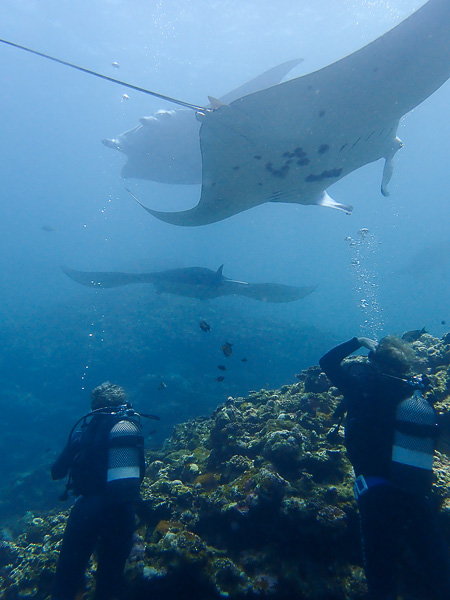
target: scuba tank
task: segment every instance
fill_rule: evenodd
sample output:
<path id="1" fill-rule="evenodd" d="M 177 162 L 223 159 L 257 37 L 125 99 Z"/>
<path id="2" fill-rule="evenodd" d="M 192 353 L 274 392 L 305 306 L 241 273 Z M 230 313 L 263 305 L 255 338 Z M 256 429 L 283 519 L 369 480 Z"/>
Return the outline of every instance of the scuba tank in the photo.
<path id="1" fill-rule="evenodd" d="M 125 500 L 132 500 L 139 497 L 139 487 L 144 474 L 143 464 L 143 438 L 141 434 L 140 427 L 136 422 L 130 419 L 121 419 L 111 428 L 108 438 L 108 448 L 106 486 L 106 494 L 116 501 Z"/>
<path id="2" fill-rule="evenodd" d="M 438 434 L 437 415 L 433 407 L 422 395 L 420 391 L 416 390 L 413 395 L 401 401 L 397 407 L 395 419 L 392 451 L 391 474 L 391 481 L 396 485 L 413 492 L 422 492 L 426 493 L 431 489 L 434 452 Z"/>
<path id="3" fill-rule="evenodd" d="M 75 439 L 80 440 L 81 447 L 74 457 L 69 473 L 66 489 L 59 500 L 67 500 L 69 490 L 73 491 L 74 495 L 84 495 L 96 493 L 103 494 L 113 502 L 130 501 L 139 499 L 139 488 L 145 472 L 144 440 L 141 434 L 141 417 L 158 420 L 156 415 L 137 413 L 128 403 L 117 407 L 95 409 L 82 417 L 75 423 L 69 435 L 67 446 L 69 447 Z"/>

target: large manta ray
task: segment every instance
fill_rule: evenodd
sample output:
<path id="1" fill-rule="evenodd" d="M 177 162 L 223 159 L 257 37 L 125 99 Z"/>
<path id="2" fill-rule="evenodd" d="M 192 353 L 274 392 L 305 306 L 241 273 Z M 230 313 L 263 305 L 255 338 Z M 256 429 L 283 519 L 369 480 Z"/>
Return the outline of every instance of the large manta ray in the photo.
<path id="1" fill-rule="evenodd" d="M 63 268 L 64 272 L 73 280 L 88 287 L 111 288 L 131 284 L 154 284 L 157 294 L 166 293 L 202 299 L 216 298 L 220 296 L 233 295 L 246 296 L 258 300 L 273 303 L 282 303 L 296 301 L 306 296 L 315 290 L 317 286 L 298 287 L 272 283 L 258 283 L 254 284 L 232 280 L 223 276 L 223 265 L 216 271 L 201 267 L 180 268 L 163 271 L 137 274 L 120 272 L 89 272 L 79 271 Z"/>
<path id="2" fill-rule="evenodd" d="M 167 184 L 200 184 L 202 179 L 202 160 L 199 141 L 200 124 L 192 110 L 186 109 L 174 109 L 170 110 L 160 110 L 150 116 L 141 118 L 140 125 L 112 139 L 102 139 L 104 145 L 119 150 L 127 155 L 127 160 L 121 172 L 122 177 L 147 179 Z M 303 59 L 298 59 L 283 63 L 269 70 L 220 98 L 219 103 L 229 103 L 241 97 L 272 86 L 280 82 Z"/>
<path id="3" fill-rule="evenodd" d="M 400 118 L 422 102 L 440 87 L 450 75 L 450 0 L 429 0 L 424 6 L 383 36 L 356 52 L 318 71 L 240 98 L 212 110 L 196 114 L 202 122 L 200 137 L 202 164 L 202 187 L 200 201 L 196 207 L 182 212 L 161 212 L 144 207 L 150 214 L 168 223 L 184 226 L 198 226 L 216 222 L 266 202 L 284 202 L 333 207 L 350 213 L 353 207 L 335 202 L 326 192 L 328 187 L 358 168 L 381 158 L 385 159 L 381 188 L 383 195 L 388 195 L 387 188 L 393 169 L 393 156 L 402 145 L 396 134 Z"/>

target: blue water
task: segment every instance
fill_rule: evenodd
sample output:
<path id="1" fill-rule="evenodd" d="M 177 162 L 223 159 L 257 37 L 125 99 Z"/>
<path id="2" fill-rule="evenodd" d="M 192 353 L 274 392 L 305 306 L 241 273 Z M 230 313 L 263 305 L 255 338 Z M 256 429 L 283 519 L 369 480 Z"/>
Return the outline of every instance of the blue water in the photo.
<path id="1" fill-rule="evenodd" d="M 317 361 L 332 344 L 358 334 L 374 337 L 424 327 L 435 336 L 442 336 L 450 322 L 449 301 L 448 161 L 450 140 L 449 102 L 450 90 L 448 83 L 403 119 L 398 132 L 405 145 L 396 158 L 390 198 L 380 196 L 382 163 L 372 164 L 343 179 L 330 190 L 335 200 L 355 206 L 352 217 L 326 208 L 267 204 L 205 228 L 178 228 L 155 220 L 132 201 L 119 174 L 125 157 L 101 144 L 101 138 L 114 136 L 137 125 L 138 119 L 170 104 L 74 71 L 6 46 L 0 46 L 1 113 L 0 326 L 1 424 L 0 457 L 3 497 L 28 477 L 21 508 L 55 504 L 57 494 L 44 490 L 39 499 L 32 495 L 35 473 L 40 486 L 73 421 L 89 409 L 89 390 L 107 379 L 124 386 L 139 409 L 162 416 L 156 433 L 148 435 L 148 445 L 160 445 L 175 423 L 208 412 L 228 397 L 293 382 L 298 371 Z M 328 64 L 376 39 L 420 6 L 422 0 L 325 0 L 244 2 L 111 0 L 3 0 L 0 6 L 0 36 L 100 72 L 195 104 L 206 105 L 208 95 L 219 97 L 276 64 L 298 57 L 305 59 L 291 75 L 299 76 Z M 80 270 L 150 271 L 201 265 L 216 270 L 223 262 L 225 276 L 252 282 L 270 281 L 294 285 L 320 285 L 312 295 L 289 305 L 260 304 L 250 299 L 225 297 L 208 302 L 155 294 L 151 285 L 102 290 L 84 289 L 63 275 L 61 265 Z M 196 205 L 200 192 L 199 186 L 172 186 L 137 180 L 131 185 L 144 203 L 154 208 L 172 210 Z M 233 356 L 226 360 L 220 349 L 225 340 L 233 343 Z M 217 364 L 226 364 L 225 381 L 216 383 Z M 206 335 L 197 325 L 204 318 L 213 330 Z"/>

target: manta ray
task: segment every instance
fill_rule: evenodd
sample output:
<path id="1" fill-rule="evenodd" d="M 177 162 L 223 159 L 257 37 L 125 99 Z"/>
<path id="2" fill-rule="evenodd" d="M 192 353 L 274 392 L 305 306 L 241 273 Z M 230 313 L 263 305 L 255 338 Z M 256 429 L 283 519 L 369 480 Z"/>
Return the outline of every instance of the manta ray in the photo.
<path id="1" fill-rule="evenodd" d="M 393 173 L 393 156 L 403 146 L 396 134 L 400 119 L 436 91 L 450 76 L 450 0 L 429 0 L 425 5 L 387 33 L 356 52 L 320 70 L 241 97 L 229 102 L 213 102 L 213 110 L 197 111 L 197 118 L 201 121 L 200 140 L 202 163 L 202 184 L 200 202 L 192 209 L 179 212 L 160 212 L 142 205 L 150 214 L 165 222 L 182 226 L 199 226 L 217 222 L 267 202 L 279 202 L 326 206 L 350 213 L 353 207 L 334 201 L 326 191 L 330 186 L 357 169 L 380 159 L 385 161 L 381 186 L 382 195 L 388 196 L 387 186 Z"/>
<path id="2" fill-rule="evenodd" d="M 146 179 L 169 184 L 200 184 L 202 180 L 202 160 L 199 141 L 200 122 L 196 119 L 194 111 L 187 109 L 173 109 L 171 110 L 160 110 L 151 115 L 140 119 L 140 125 L 112 139 L 103 139 L 102 144 L 127 154 L 127 161 L 121 171 L 122 178 L 135 178 Z M 281 64 L 269 70 L 220 98 L 218 102 L 225 104 L 241 97 L 277 84 L 295 67 L 304 59 L 296 59 Z"/>
<path id="3" fill-rule="evenodd" d="M 292 302 L 303 298 L 314 291 L 318 286 L 298 287 L 273 283 L 250 283 L 233 280 L 223 276 L 223 264 L 216 271 L 202 267 L 193 267 L 173 269 L 157 272 L 138 273 L 112 272 L 86 272 L 63 268 L 64 272 L 73 280 L 87 287 L 102 288 L 110 288 L 132 284 L 153 284 L 158 294 L 165 293 L 202 299 L 209 299 L 222 296 L 233 295 L 245 296 L 257 300 L 272 303 L 281 303 Z"/>

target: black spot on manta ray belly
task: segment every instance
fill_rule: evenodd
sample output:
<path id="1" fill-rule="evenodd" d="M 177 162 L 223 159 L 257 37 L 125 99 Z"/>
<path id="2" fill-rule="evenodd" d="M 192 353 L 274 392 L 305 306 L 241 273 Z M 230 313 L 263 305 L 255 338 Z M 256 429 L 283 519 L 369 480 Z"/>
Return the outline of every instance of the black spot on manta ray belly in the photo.
<path id="1" fill-rule="evenodd" d="M 288 175 L 291 164 L 295 161 L 298 166 L 307 166 L 311 161 L 307 158 L 307 154 L 302 147 L 295 147 L 293 151 L 287 150 L 281 154 L 281 158 L 285 159 L 283 164 L 276 169 L 277 165 L 270 161 L 266 162 L 264 167 L 273 177 L 280 178 L 284 178 Z M 324 152 L 328 151 L 329 146 L 324 144 Z M 255 155 L 254 158 L 259 160 L 262 157 L 259 155 Z"/>
<path id="2" fill-rule="evenodd" d="M 317 150 L 318 153 L 321 154 L 325 154 L 330 148 L 331 147 L 327 144 L 321 144 Z"/>
<path id="3" fill-rule="evenodd" d="M 287 175 L 289 171 L 289 165 L 284 165 L 279 169 L 276 170 L 272 170 L 272 175 L 279 178 L 285 178 Z"/>
<path id="4" fill-rule="evenodd" d="M 326 179 L 332 178 L 336 178 L 340 176 L 342 172 L 343 168 L 336 168 L 331 170 L 323 171 L 321 174 L 317 175 L 312 174 L 308 175 L 305 179 L 305 181 L 309 183 L 312 182 L 317 182 L 322 181 Z"/>
<path id="5" fill-rule="evenodd" d="M 259 160 L 261 160 L 262 156 L 261 158 L 261 155 L 256 155 L 255 154 L 254 159 Z"/>
<path id="6" fill-rule="evenodd" d="M 325 114 L 325 110 L 321 110 L 318 114 L 319 118 L 322 118 Z"/>
<path id="7" fill-rule="evenodd" d="M 233 169 L 234 170 L 236 171 L 240 169 L 240 166 L 234 166 Z"/>
<path id="8" fill-rule="evenodd" d="M 296 147 L 294 150 L 294 154 L 297 158 L 301 158 L 307 156 L 306 152 L 304 151 L 302 147 Z"/>

